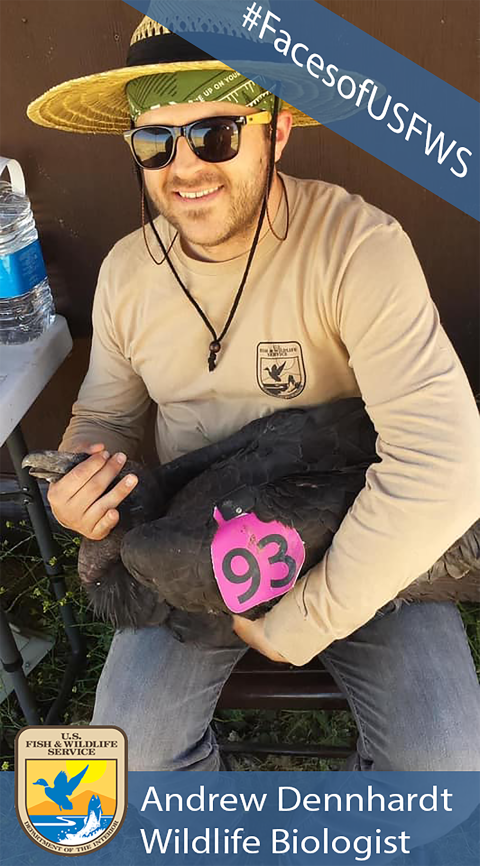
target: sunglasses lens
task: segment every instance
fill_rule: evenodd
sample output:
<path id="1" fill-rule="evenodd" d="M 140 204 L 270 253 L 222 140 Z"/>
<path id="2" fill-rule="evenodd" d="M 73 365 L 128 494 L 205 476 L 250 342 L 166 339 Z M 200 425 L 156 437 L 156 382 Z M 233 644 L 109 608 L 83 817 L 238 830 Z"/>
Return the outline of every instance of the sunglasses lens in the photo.
<path id="1" fill-rule="evenodd" d="M 149 169 L 158 169 L 164 167 L 169 162 L 172 152 L 174 139 L 171 132 L 167 128 L 153 126 L 149 128 L 141 128 L 135 132 L 132 138 L 132 145 L 135 156 L 142 167 Z"/>
<path id="2" fill-rule="evenodd" d="M 213 163 L 227 161 L 237 155 L 239 147 L 239 126 L 233 119 L 223 118 L 212 118 L 205 121 L 200 121 L 191 126 L 189 137 L 190 142 L 195 153 L 202 160 Z"/>

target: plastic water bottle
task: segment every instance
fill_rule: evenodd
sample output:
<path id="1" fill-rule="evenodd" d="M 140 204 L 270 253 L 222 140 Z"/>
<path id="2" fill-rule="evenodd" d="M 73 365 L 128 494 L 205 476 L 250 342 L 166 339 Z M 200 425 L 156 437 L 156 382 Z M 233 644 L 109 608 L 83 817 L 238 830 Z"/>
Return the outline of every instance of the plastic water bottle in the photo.
<path id="1" fill-rule="evenodd" d="M 6 168 L 9 172 L 11 183 L 0 179 L 0 344 L 20 344 L 36 339 L 53 323 L 55 315 L 53 301 L 29 198 L 26 194 L 24 176 L 20 165 L 16 160 L 0 157 L 0 176 Z"/>

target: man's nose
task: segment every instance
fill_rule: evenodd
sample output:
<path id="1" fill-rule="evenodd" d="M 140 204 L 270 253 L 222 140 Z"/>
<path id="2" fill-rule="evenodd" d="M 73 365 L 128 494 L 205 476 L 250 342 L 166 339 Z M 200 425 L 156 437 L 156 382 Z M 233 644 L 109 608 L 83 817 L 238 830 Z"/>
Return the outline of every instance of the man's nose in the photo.
<path id="1" fill-rule="evenodd" d="M 196 170 L 202 165 L 202 161 L 195 155 L 184 136 L 180 136 L 177 140 L 174 158 L 171 164 L 172 167 L 175 172 L 186 172 Z"/>

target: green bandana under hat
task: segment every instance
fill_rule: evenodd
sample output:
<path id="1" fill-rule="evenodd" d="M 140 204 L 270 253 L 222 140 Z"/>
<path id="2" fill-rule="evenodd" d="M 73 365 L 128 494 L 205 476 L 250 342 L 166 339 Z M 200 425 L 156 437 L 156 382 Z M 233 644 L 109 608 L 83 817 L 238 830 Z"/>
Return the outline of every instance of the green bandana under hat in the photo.
<path id="1" fill-rule="evenodd" d="M 135 123 L 141 114 L 152 109 L 172 104 L 217 101 L 226 102 L 273 112 L 274 95 L 259 84 L 243 76 L 234 70 L 196 70 L 156 74 L 135 79 L 126 84 L 126 93 L 132 118 Z"/>

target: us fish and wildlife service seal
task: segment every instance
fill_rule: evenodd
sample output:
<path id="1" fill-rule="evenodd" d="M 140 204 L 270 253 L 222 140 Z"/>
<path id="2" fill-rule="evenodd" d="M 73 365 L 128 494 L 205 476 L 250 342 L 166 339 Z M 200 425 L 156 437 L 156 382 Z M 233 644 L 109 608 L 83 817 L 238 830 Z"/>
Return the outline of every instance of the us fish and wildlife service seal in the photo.
<path id="1" fill-rule="evenodd" d="M 97 850 L 107 844 L 118 832 L 126 815 L 127 801 L 127 737 L 120 728 L 113 726 L 52 727 L 44 726 L 28 726 L 18 733 L 15 742 L 15 804 L 18 819 L 24 831 L 39 847 L 60 855 L 82 855 Z"/>
<path id="2" fill-rule="evenodd" d="M 261 389 L 270 396 L 286 399 L 290 399 L 297 396 L 304 390 L 306 379 L 305 369 L 301 345 L 297 341 L 279 342 L 260 342 L 257 347 L 257 380 Z"/>

